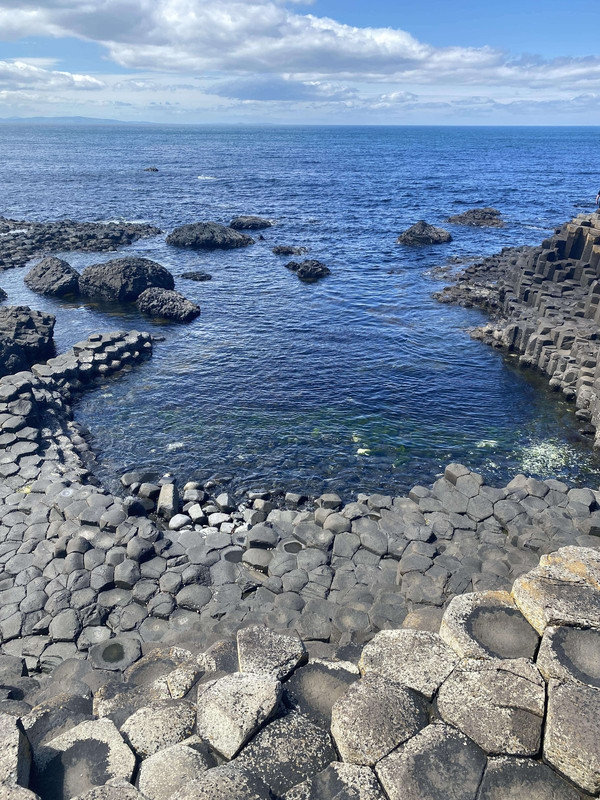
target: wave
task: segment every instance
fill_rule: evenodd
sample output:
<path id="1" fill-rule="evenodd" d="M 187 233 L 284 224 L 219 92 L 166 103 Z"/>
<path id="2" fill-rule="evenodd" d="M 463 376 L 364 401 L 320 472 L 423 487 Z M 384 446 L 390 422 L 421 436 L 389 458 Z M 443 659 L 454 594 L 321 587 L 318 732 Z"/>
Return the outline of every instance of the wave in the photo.
<path id="1" fill-rule="evenodd" d="M 200 175 L 196 177 L 199 180 L 208 181 L 217 180 L 217 177 L 213 176 L 205 175 Z"/>

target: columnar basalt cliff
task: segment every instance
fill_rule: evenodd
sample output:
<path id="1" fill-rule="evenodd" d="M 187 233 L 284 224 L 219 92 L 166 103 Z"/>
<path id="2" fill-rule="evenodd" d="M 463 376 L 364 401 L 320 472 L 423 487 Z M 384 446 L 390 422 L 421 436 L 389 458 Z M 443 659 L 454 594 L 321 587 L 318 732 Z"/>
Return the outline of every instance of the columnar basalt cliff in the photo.
<path id="1" fill-rule="evenodd" d="M 525 247 L 505 250 L 468 268 L 455 284 L 436 296 L 442 301 L 481 307 L 491 313 L 492 322 L 473 331 L 472 335 L 494 346 L 518 353 L 522 364 L 536 368 L 549 378 L 551 387 L 562 392 L 576 403 L 578 418 L 597 429 L 600 422 L 600 365 L 598 359 L 600 351 L 600 214 L 579 216 L 559 229 L 539 247 Z M 596 445 L 600 445 L 600 435 L 596 433 Z"/>

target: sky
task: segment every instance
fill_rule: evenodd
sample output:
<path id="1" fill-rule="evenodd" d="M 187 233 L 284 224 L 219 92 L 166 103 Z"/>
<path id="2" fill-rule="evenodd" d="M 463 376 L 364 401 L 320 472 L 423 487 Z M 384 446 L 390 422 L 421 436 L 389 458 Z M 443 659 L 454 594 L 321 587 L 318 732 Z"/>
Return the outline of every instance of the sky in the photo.
<path id="1" fill-rule="evenodd" d="M 79 116 L 168 123 L 335 124 L 600 125 L 600 4 L 587 0 L 504 0 L 500 3 L 481 0 L 406 2 L 395 0 L 53 0 L 0 0 L 0 117 Z"/>

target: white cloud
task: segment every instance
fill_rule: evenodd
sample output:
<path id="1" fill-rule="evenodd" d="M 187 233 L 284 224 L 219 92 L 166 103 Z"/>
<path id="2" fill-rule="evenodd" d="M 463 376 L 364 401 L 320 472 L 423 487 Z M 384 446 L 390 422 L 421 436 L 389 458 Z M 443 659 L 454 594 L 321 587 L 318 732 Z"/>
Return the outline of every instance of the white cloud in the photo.
<path id="1" fill-rule="evenodd" d="M 16 60 L 17 61 L 0 61 L 0 88 L 11 89 L 26 89 L 32 87 L 83 89 L 103 89 L 104 83 L 93 76 L 60 71 L 48 70 L 34 64 Z"/>

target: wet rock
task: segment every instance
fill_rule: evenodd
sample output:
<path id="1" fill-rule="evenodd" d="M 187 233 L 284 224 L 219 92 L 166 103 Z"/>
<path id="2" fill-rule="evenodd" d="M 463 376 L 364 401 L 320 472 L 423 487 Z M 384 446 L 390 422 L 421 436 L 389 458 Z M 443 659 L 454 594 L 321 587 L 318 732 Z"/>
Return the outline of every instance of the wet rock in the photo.
<path id="1" fill-rule="evenodd" d="M 167 747 L 181 742 L 192 734 L 195 722 L 195 709 L 193 705 L 183 700 L 163 700 L 139 709 L 126 720 L 121 727 L 121 731 L 126 740 L 134 751 L 140 758 L 144 759 Z"/>
<path id="2" fill-rule="evenodd" d="M 365 676 L 371 673 L 379 674 L 391 681 L 399 682 L 430 699 L 458 663 L 458 658 L 453 650 L 436 634 L 431 632 L 407 629 L 381 631 L 364 647 L 358 667 Z"/>
<path id="3" fill-rule="evenodd" d="M 548 708 L 544 740 L 544 759 L 583 790 L 593 795 L 600 793 L 600 755 L 597 726 L 600 713 L 600 690 L 576 683 L 562 683 L 551 679 L 548 689 Z"/>
<path id="4" fill-rule="evenodd" d="M 235 673 L 208 684 L 198 699 L 197 733 L 209 742 L 211 746 L 228 759 L 233 758 L 247 741 L 265 722 L 277 707 L 281 693 L 281 683 L 270 675 Z"/>
<path id="5" fill-rule="evenodd" d="M 143 169 L 146 172 L 151 172 L 155 173 L 159 171 L 157 167 L 155 166 L 151 166 Z"/>
<path id="6" fill-rule="evenodd" d="M 113 671 L 124 671 L 138 660 L 141 654 L 141 645 L 137 639 L 123 636 L 109 640 L 93 646 L 90 650 L 89 656 L 94 668 Z"/>
<path id="7" fill-rule="evenodd" d="M 291 789 L 285 794 L 283 800 L 324 800 L 325 798 L 333 800 L 343 800 L 351 798 L 355 800 L 385 800 L 384 795 L 371 769 L 355 765 L 335 762 L 321 772 Z"/>
<path id="8" fill-rule="evenodd" d="M 173 320 L 179 322 L 188 322 L 200 315 L 200 307 L 186 298 L 177 291 L 159 288 L 149 288 L 142 292 L 137 299 L 136 304 L 140 311 L 154 317 L 159 317 Z"/>
<path id="9" fill-rule="evenodd" d="M 240 671 L 245 672 L 262 673 L 271 675 L 280 680 L 285 680 L 306 657 L 306 650 L 299 637 L 275 632 L 263 626 L 253 626 L 240 630 L 237 635 L 237 645 Z"/>
<path id="10" fill-rule="evenodd" d="M 539 650 L 536 663 L 539 670 L 547 681 L 553 678 L 565 681 L 578 681 L 596 689 L 600 689 L 600 630 L 565 626 L 555 627 L 551 626 L 545 630 Z"/>
<path id="11" fill-rule="evenodd" d="M 524 659 L 514 660 L 487 660 L 479 661 L 467 659 L 459 665 L 440 688 L 437 701 L 438 709 L 444 721 L 457 727 L 490 754 L 521 755 L 533 755 L 539 752 L 545 706 L 545 685 L 536 668 Z"/>
<path id="12" fill-rule="evenodd" d="M 174 246 L 195 249 L 233 249 L 253 244 L 254 240 L 248 235 L 240 233 L 232 228 L 212 222 L 198 222 L 176 228 L 166 239 L 167 244 Z"/>
<path id="13" fill-rule="evenodd" d="M 459 595 L 452 600 L 445 611 L 440 629 L 440 637 L 462 657 L 477 658 L 499 658 L 503 659 L 526 658 L 532 659 L 537 651 L 539 637 L 536 631 L 525 619 L 508 593 L 492 591 Z"/>
<path id="14" fill-rule="evenodd" d="M 376 768 L 377 775 L 390 800 L 475 800 L 486 763 L 486 755 L 479 747 L 457 730 L 444 724 L 430 724 L 420 732 L 381 761 Z"/>
<path id="15" fill-rule="evenodd" d="M 123 740 L 113 722 L 106 718 L 82 723 L 71 730 L 49 741 L 36 755 L 35 774 L 32 788 L 43 795 L 44 800 L 68 800 L 95 787 L 104 785 L 113 778 L 121 778 L 130 782 L 135 766 L 135 756 Z"/>
<path id="16" fill-rule="evenodd" d="M 181 743 L 163 749 L 144 760 L 140 766 L 137 783 L 140 790 L 148 800 L 163 800 L 176 794 L 180 797 L 190 782 L 199 778 L 213 765 L 205 754 L 185 744 Z"/>
<path id="17" fill-rule="evenodd" d="M 90 266 L 84 269 L 79 280 L 79 286 L 81 294 L 91 298 L 115 302 L 135 302 L 140 295 L 147 289 L 154 287 L 170 290 L 174 288 L 173 275 L 159 264 L 146 258 L 126 257 Z"/>
<path id="18" fill-rule="evenodd" d="M 79 294 L 79 273 L 70 266 L 66 261 L 53 257 L 46 257 L 32 268 L 24 278 L 25 283 L 32 291 L 46 295 L 60 297 Z"/>
<path id="19" fill-rule="evenodd" d="M 314 724 L 303 715 L 293 712 L 274 720 L 261 730 L 243 750 L 236 760 L 236 764 L 259 776 L 273 791 L 276 795 L 281 795 L 296 785 L 320 772 L 332 762 L 336 760 L 336 755 L 328 733 Z"/>
<path id="20" fill-rule="evenodd" d="M 198 282 L 202 282 L 207 281 L 212 279 L 212 275 L 202 271 L 189 271 L 191 272 L 182 273 L 180 277 L 187 280 L 192 280 Z"/>
<path id="21" fill-rule="evenodd" d="M 314 259 L 310 259 L 302 262 L 296 262 L 292 261 L 284 266 L 290 270 L 296 273 L 297 277 L 303 282 L 308 283 L 313 283 L 331 274 L 331 270 L 320 261 Z"/>
<path id="22" fill-rule="evenodd" d="M 235 230 L 258 230 L 265 229 L 272 226 L 273 222 L 267 219 L 261 218 L 257 216 L 238 216 L 231 220 L 230 227 Z"/>
<path id="23" fill-rule="evenodd" d="M 504 800 L 508 798 L 521 798 L 529 800 L 580 800 L 581 796 L 575 788 L 560 777 L 546 765 L 540 762 L 529 759 L 519 759 L 511 757 L 498 757 L 489 759 L 477 800 Z"/>
<path id="24" fill-rule="evenodd" d="M 427 245 L 452 242 L 452 236 L 446 231 L 442 229 L 434 227 L 423 220 L 420 220 L 401 234 L 397 239 L 397 243 L 407 245 Z"/>
<path id="25" fill-rule="evenodd" d="M 374 673 L 370 673 L 361 680 L 353 684 L 343 696 L 337 700 L 332 709 L 331 732 L 341 756 L 345 762 L 368 766 L 372 766 L 387 755 L 400 744 L 413 736 L 428 723 L 428 708 L 424 700 L 415 692 Z"/>
<path id="26" fill-rule="evenodd" d="M 483 208 L 476 208 L 468 210 L 459 214 L 448 217 L 447 222 L 454 224 L 476 227 L 504 227 L 505 223 L 501 218 L 501 212 L 493 207 L 485 207 Z"/>

